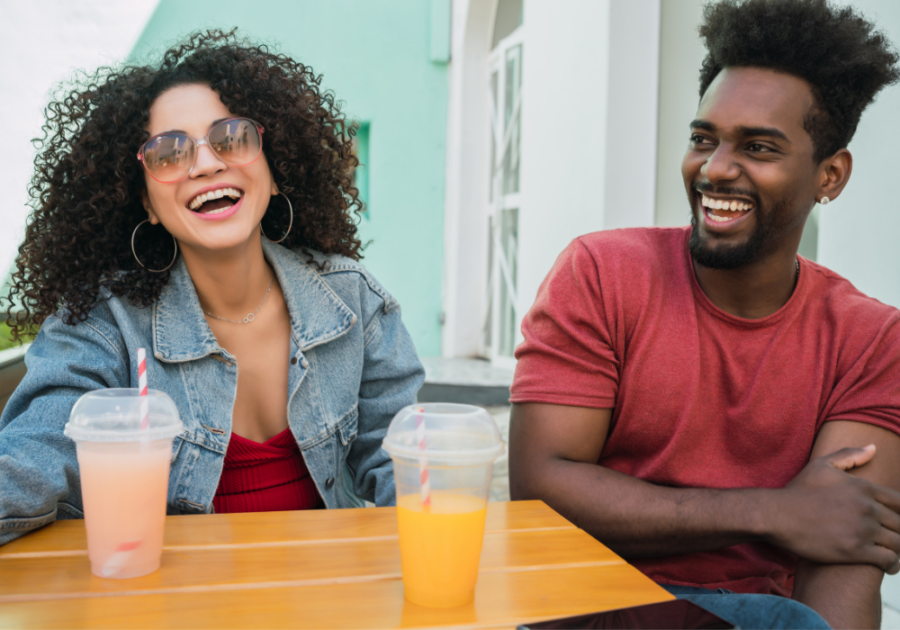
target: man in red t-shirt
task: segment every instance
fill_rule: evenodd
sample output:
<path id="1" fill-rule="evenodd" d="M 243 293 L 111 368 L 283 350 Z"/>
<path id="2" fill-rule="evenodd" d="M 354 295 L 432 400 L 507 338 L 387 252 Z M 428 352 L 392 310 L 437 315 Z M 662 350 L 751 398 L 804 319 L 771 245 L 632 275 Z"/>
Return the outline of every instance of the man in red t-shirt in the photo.
<path id="1" fill-rule="evenodd" d="M 820 1 L 754 0 L 708 5 L 701 30 L 709 51 L 701 72 L 701 99 L 682 168 L 692 214 L 691 228 L 615 230 L 577 238 L 558 258 L 525 320 L 511 400 L 510 479 L 513 499 L 540 498 L 628 559 L 649 576 L 676 593 L 710 593 L 717 589 L 793 597 L 839 627 L 877 627 L 880 619 L 880 584 L 885 571 L 897 573 L 900 532 L 900 311 L 859 293 L 845 278 L 796 255 L 806 219 L 815 205 L 838 197 L 851 175 L 852 159 L 847 147 L 863 110 L 883 86 L 898 80 L 897 59 L 886 40 L 850 9 L 836 9 Z"/>

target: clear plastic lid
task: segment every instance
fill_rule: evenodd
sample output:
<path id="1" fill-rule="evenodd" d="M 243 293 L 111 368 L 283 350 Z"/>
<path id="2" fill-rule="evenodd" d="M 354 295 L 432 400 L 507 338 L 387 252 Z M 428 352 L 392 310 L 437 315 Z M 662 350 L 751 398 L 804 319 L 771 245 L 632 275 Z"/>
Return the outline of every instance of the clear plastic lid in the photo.
<path id="1" fill-rule="evenodd" d="M 149 411 L 149 428 L 141 429 L 141 398 L 137 388 L 112 388 L 88 392 L 79 399 L 73 408 L 64 430 L 65 435 L 74 440 L 97 442 L 119 442 L 146 441 L 173 438 L 184 429 L 174 402 L 165 393 L 150 389 L 147 396 Z"/>
<path id="2" fill-rule="evenodd" d="M 417 458 L 423 457 L 429 460 L 458 464 L 478 464 L 491 462 L 503 452 L 504 446 L 498 427 L 489 413 L 481 407 L 450 403 L 421 403 L 403 408 L 393 418 L 382 446 L 392 457 Z M 424 427 L 424 444 L 420 444 L 421 433 L 417 432 L 420 422 Z"/>

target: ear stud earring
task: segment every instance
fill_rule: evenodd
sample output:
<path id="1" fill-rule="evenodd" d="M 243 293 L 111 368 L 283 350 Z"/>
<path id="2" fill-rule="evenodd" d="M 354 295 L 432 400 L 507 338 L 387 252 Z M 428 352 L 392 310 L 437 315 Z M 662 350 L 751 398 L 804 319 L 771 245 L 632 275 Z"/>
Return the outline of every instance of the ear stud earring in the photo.
<path id="1" fill-rule="evenodd" d="M 818 203 L 823 206 L 827 205 L 830 201 L 830 199 L 826 196 L 821 198 Z"/>

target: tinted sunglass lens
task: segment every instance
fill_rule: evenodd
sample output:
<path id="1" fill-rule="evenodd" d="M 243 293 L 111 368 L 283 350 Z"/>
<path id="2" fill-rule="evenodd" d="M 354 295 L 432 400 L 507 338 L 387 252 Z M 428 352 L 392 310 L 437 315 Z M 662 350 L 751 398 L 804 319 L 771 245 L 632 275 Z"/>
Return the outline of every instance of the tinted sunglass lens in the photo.
<path id="1" fill-rule="evenodd" d="M 194 160 L 195 143 L 184 134 L 172 134 L 157 137 L 146 146 L 143 152 L 144 162 L 152 175 L 161 182 L 172 182 L 184 178 L 189 172 Z"/>
<path id="2" fill-rule="evenodd" d="M 208 137 L 210 145 L 220 159 L 231 165 L 240 166 L 248 164 L 258 158 L 261 148 L 261 140 L 257 127 L 252 121 L 245 119 L 234 119 L 220 123 L 211 129 Z"/>

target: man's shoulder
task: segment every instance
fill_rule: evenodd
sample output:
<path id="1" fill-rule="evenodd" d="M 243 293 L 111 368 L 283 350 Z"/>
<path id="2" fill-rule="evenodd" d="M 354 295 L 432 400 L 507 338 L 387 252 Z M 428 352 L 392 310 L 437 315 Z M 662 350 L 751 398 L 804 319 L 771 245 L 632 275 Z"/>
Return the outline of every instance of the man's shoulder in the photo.
<path id="1" fill-rule="evenodd" d="M 672 296 L 690 294 L 690 267 L 686 246 L 690 228 L 626 228 L 585 234 L 573 240 L 559 257 L 544 284 L 544 294 L 557 290 L 566 294 L 591 292 L 596 296 L 601 296 L 612 310 L 619 310 L 619 304 L 629 313 L 639 312 L 658 300 L 661 295 Z"/>
<path id="2" fill-rule="evenodd" d="M 618 287 L 637 300 L 642 286 L 649 290 L 661 283 L 667 286 L 683 289 L 689 286 L 689 266 L 686 262 L 686 249 L 690 228 L 630 228 L 610 230 L 587 234 L 575 239 L 570 246 L 570 256 L 581 273 L 596 273 L 608 292 Z"/>
<path id="3" fill-rule="evenodd" d="M 648 228 L 626 228 L 600 231 L 586 234 L 575 239 L 574 243 L 583 247 L 594 258 L 600 260 L 643 260 L 659 258 L 670 259 L 674 255 L 679 256 L 684 253 L 685 242 L 690 228 L 685 227 L 671 228 L 650 227 Z"/>
<path id="4" fill-rule="evenodd" d="M 817 304 L 832 318 L 854 321 L 858 326 L 867 323 L 880 327 L 890 322 L 900 322 L 900 310 L 862 292 L 851 281 L 832 270 L 818 263 L 804 259 L 804 267 L 809 270 L 811 278 L 811 299 Z"/>

